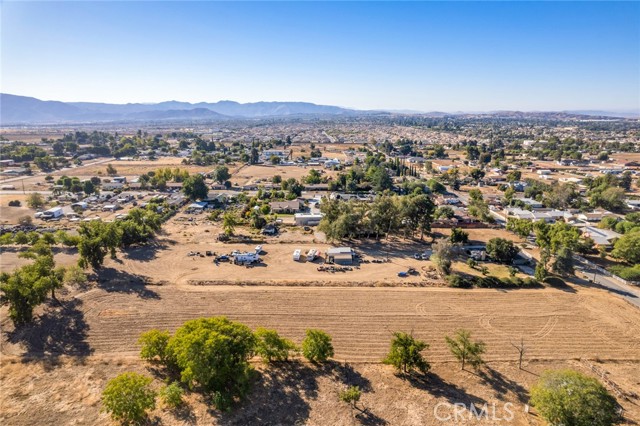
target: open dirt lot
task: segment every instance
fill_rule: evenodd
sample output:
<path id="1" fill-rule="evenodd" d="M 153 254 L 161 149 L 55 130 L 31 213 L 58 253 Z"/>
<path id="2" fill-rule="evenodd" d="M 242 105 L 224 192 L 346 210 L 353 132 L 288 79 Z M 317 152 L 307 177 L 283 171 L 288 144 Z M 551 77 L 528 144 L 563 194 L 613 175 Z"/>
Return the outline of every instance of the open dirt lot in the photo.
<path id="1" fill-rule="evenodd" d="M 337 172 L 326 169 L 322 166 L 312 167 L 306 166 L 289 166 L 257 165 L 252 165 L 243 167 L 233 174 L 231 180 L 232 184 L 241 186 L 255 184 L 260 184 L 271 183 L 272 176 L 280 175 L 284 181 L 290 178 L 300 179 L 308 175 L 310 170 L 314 168 L 322 173 L 322 176 L 334 176 Z"/>
<path id="2" fill-rule="evenodd" d="M 139 371 L 156 376 L 155 386 L 160 386 L 163 377 L 138 360 L 137 336 L 153 327 L 173 331 L 187 320 L 202 317 L 224 315 L 253 327 L 276 328 L 282 335 L 300 343 L 307 328 L 321 328 L 333 336 L 335 363 L 321 368 L 297 361 L 264 371 L 261 365 L 248 401 L 227 415 L 214 411 L 197 394 L 187 394 L 188 408 L 175 413 L 158 408 L 151 414 L 156 424 L 241 425 L 455 425 L 435 419 L 433 410 L 439 402 L 493 404 L 514 403 L 515 419 L 488 424 L 527 426 L 544 425 L 536 415 L 524 413 L 528 390 L 543 369 L 572 367 L 591 374 L 590 363 L 595 364 L 628 395 L 640 393 L 640 312 L 622 299 L 600 289 L 577 286 L 524 290 L 464 290 L 438 287 L 441 283 L 427 283 L 424 275 L 431 262 L 415 260 L 411 255 L 427 246 L 393 239 L 379 243 L 360 243 L 355 248 L 369 258 L 390 257 L 391 263 L 364 263 L 359 270 L 333 274 L 317 271 L 317 264 L 293 262 L 293 249 L 328 248 L 321 235 L 303 234 L 293 227 L 275 238 L 264 238 L 264 266 L 249 268 L 223 263 L 216 267 L 211 257 L 189 257 L 188 251 L 227 253 L 234 249 L 251 250 L 261 241 L 244 244 L 226 244 L 215 241 L 220 227 L 198 218 L 199 226 L 173 219 L 168 222 L 156 245 L 128 250 L 91 277 L 93 282 L 87 288 L 59 291 L 60 303 L 52 302 L 38 309 L 36 322 L 16 331 L 8 319 L 6 306 L 0 309 L 2 336 L 0 343 L 0 422 L 10 425 L 55 424 L 111 424 L 105 413 L 100 413 L 100 394 L 107 381 L 123 371 Z M 431 345 L 424 353 L 435 368 L 424 380 L 403 380 L 395 376 L 391 368 L 381 365 L 393 331 L 408 331 Z M 478 373 L 460 372 L 445 344 L 444 337 L 463 327 L 487 344 L 487 366 Z M 361 403 L 370 410 L 355 424 L 349 407 L 338 401 L 337 392 L 352 383 L 366 390 Z M 640 422 L 640 400 L 620 400 L 631 425 Z M 1 254 L 2 270 L 8 271 L 24 263 L 10 247 Z M 517 352 L 509 342 L 524 339 L 527 348 L 525 370 L 516 369 Z M 502 230 L 469 229 L 471 238 L 481 240 L 504 235 Z M 62 265 L 76 262 L 75 250 L 56 249 L 56 262 Z M 398 278 L 397 271 L 414 265 L 422 275 Z M 459 422 L 466 425 L 488 425 L 485 419 Z M 197 282 L 216 285 L 192 285 Z"/>
<path id="3" fill-rule="evenodd" d="M 512 363 L 491 363 L 478 374 L 461 372 L 455 364 L 437 364 L 424 380 L 404 380 L 396 376 L 390 367 L 367 364 L 335 364 L 325 368 L 318 368 L 309 364 L 293 363 L 266 369 L 257 364 L 258 373 L 247 400 L 229 413 L 214 412 L 198 394 L 186 394 L 187 407 L 174 412 L 159 407 L 150 414 L 154 424 L 171 425 L 268 425 L 351 426 L 355 424 L 402 426 L 445 426 L 450 424 L 508 426 L 543 426 L 541 420 L 533 413 L 526 414 L 527 390 L 543 370 L 553 368 L 574 368 L 589 374 L 586 364 L 575 361 L 561 362 L 529 362 L 522 371 Z M 5 359 L 0 365 L 0 372 L 5 379 L 0 394 L 0 420 L 6 425 L 62 424 L 67 425 L 108 425 L 113 424 L 100 409 L 100 394 L 107 381 L 123 371 L 135 371 L 153 376 L 152 368 L 133 358 L 90 357 L 83 359 L 63 358 L 55 361 L 26 363 L 13 359 Z M 451 407 L 453 403 L 474 404 L 480 409 L 485 402 L 490 407 L 495 406 L 497 421 L 469 419 L 470 411 L 464 411 L 464 422 L 441 421 L 435 418 L 435 412 L 444 419 L 453 414 Z M 350 385 L 359 385 L 363 392 L 359 407 L 368 409 L 368 415 L 353 419 L 354 412 L 337 398 L 338 392 Z M 640 365 L 636 363 L 606 363 L 597 365 L 607 370 L 611 379 L 618 380 L 619 386 L 626 386 L 629 378 Z M 637 405 L 624 401 L 629 424 L 639 415 Z M 513 414 L 513 420 L 506 420 L 510 414 L 504 409 L 507 402 Z M 161 378 L 155 378 L 154 387 L 161 387 Z"/>
<path id="4" fill-rule="evenodd" d="M 43 173 L 39 172 L 32 176 L 12 180 L 8 183 L 13 185 L 17 188 L 17 192 L 23 189 L 23 184 L 26 191 L 48 191 L 51 185 L 45 182 L 46 175 L 49 174 L 57 178 L 64 175 L 72 177 L 77 177 L 82 180 L 97 176 L 103 178 L 108 178 L 106 171 L 107 165 L 111 164 L 116 169 L 118 176 L 123 176 L 130 179 L 160 168 L 180 168 L 188 171 L 192 174 L 202 172 L 211 172 L 216 166 L 208 166 L 186 165 L 182 164 L 182 158 L 174 157 L 162 157 L 156 160 L 137 160 L 133 161 L 109 159 L 104 158 L 86 161 L 83 165 L 73 167 L 54 171 L 50 173 Z M 233 173 L 241 166 L 228 166 L 231 173 Z"/>
<path id="5" fill-rule="evenodd" d="M 141 281 L 125 273 L 107 269 L 99 286 L 74 298 L 66 312 L 81 318 L 85 328 L 65 337 L 62 329 L 67 323 L 44 325 L 48 318 L 23 333 L 44 351 L 64 346 L 69 353 L 135 355 L 137 337 L 149 328 L 175 329 L 186 320 L 206 316 L 225 315 L 253 327 L 262 326 L 277 329 L 284 335 L 300 343 L 306 328 L 318 327 L 333 335 L 337 360 L 375 362 L 382 359 L 388 347 L 390 332 L 398 330 L 413 331 L 416 336 L 430 343 L 429 358 L 434 361 L 450 361 L 451 357 L 444 343 L 444 336 L 463 326 L 488 344 L 487 360 L 512 360 L 516 355 L 508 340 L 523 337 L 528 344 L 528 359 L 571 359 L 584 357 L 617 360 L 637 360 L 640 353 L 640 337 L 636 332 L 640 324 L 640 314 L 631 305 L 600 290 L 582 288 L 570 291 L 551 289 L 507 291 L 489 290 L 459 290 L 444 288 L 415 289 L 411 288 L 328 288 L 216 286 L 194 287 L 157 286 L 127 283 Z M 3 344 L 3 353 L 19 355 L 25 348 L 20 341 Z M 51 312 L 51 316 L 64 314 L 60 309 Z M 56 329 L 63 335 L 48 336 Z M 7 332 L 12 328 L 5 322 Z"/>
<path id="6" fill-rule="evenodd" d="M 198 395 L 188 395 L 190 408 L 179 416 L 157 410 L 153 413 L 164 424 L 265 424 L 352 425 L 349 409 L 337 401 L 337 392 L 347 384 L 361 384 L 366 391 L 362 401 L 376 419 L 373 423 L 363 420 L 361 424 L 417 425 L 445 425 L 432 417 L 437 402 L 514 403 L 520 410 L 512 422 L 495 423 L 509 425 L 542 425 L 538 418 L 520 411 L 527 400 L 526 391 L 545 368 L 569 367 L 589 371 L 580 358 L 598 360 L 610 379 L 627 393 L 639 393 L 640 316 L 635 308 L 603 291 L 581 288 L 507 291 L 479 290 L 388 288 L 298 288 L 221 286 L 205 287 L 184 287 L 129 284 L 137 279 L 124 273 L 106 270 L 98 286 L 88 291 L 45 308 L 38 322 L 15 333 L 6 318 L 6 308 L 2 308 L 4 336 L 0 401 L 5 425 L 41 424 L 110 424 L 104 414 L 99 414 L 99 395 L 107 380 L 124 371 L 145 371 L 145 365 L 136 360 L 138 334 L 151 328 L 174 330 L 186 320 L 203 316 L 224 315 L 253 327 L 264 326 L 276 329 L 299 344 L 307 327 L 322 328 L 332 335 L 337 363 L 349 362 L 349 370 L 337 365 L 320 370 L 302 362 L 284 365 L 258 375 L 249 401 L 228 415 L 209 410 Z M 435 368 L 424 380 L 404 381 L 394 376 L 391 369 L 377 364 L 387 351 L 391 331 L 406 330 L 432 345 L 425 353 Z M 487 343 L 487 366 L 479 374 L 461 373 L 445 346 L 444 337 L 463 326 Z M 523 336 L 527 347 L 525 371 L 516 369 L 517 352 L 508 343 Z M 631 422 L 640 420 L 638 405 L 621 400 Z M 482 425 L 484 421 L 471 421 L 463 424 Z M 33 356 L 35 361 L 22 364 Z"/>

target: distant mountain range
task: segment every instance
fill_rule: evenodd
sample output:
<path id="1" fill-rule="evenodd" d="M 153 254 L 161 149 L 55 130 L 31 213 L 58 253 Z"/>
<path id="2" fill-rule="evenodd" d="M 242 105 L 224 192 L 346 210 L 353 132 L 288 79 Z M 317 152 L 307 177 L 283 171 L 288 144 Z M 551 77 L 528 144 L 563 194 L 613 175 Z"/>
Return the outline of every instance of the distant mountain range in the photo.
<path id="1" fill-rule="evenodd" d="M 593 111 L 533 112 L 503 111 L 467 113 L 463 112 L 450 113 L 442 112 L 423 113 L 409 110 L 366 111 L 302 102 L 272 102 L 240 103 L 232 101 L 221 101 L 213 103 L 193 103 L 174 101 L 169 101 L 153 104 L 132 103 L 128 104 L 117 104 L 77 102 L 44 101 L 34 98 L 0 93 L 0 125 L 21 124 L 67 124 L 145 121 L 149 122 L 162 121 L 220 121 L 236 119 L 251 119 L 275 117 L 324 116 L 332 117 L 383 114 L 420 115 L 433 117 L 458 116 L 487 116 L 511 118 L 533 118 L 566 119 L 597 117 L 639 118 L 640 114 L 636 111 Z"/>
<path id="2" fill-rule="evenodd" d="M 75 102 L 43 101 L 35 98 L 0 93 L 0 124 L 50 124 L 125 121 L 194 120 L 220 120 L 293 116 L 304 115 L 349 115 L 365 113 L 334 106 L 317 105 L 312 103 L 296 102 L 260 102 L 243 104 L 231 101 L 221 101 L 214 103 L 193 103 L 170 101 L 153 104 L 118 104 Z"/>

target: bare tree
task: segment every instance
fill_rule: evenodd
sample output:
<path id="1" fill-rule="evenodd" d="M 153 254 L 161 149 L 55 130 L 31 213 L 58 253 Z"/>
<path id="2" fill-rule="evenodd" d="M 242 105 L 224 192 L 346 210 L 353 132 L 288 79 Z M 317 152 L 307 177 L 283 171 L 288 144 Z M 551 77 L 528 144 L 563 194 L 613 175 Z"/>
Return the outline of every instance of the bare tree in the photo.
<path id="1" fill-rule="evenodd" d="M 524 343 L 524 339 L 522 336 L 519 344 L 514 344 L 510 339 L 510 344 L 518 351 L 519 355 L 519 369 L 522 369 L 522 363 L 524 355 L 526 352 L 526 347 Z"/>

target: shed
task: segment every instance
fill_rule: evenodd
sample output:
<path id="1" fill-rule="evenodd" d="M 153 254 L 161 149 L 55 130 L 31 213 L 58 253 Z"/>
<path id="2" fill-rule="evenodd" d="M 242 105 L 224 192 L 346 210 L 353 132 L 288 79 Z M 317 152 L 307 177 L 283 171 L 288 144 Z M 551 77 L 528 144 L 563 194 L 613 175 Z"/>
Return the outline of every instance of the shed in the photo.
<path id="1" fill-rule="evenodd" d="M 323 214 L 300 213 L 296 213 L 294 216 L 295 224 L 301 226 L 315 226 L 319 224 L 322 219 Z"/>
<path id="2" fill-rule="evenodd" d="M 199 213 L 203 211 L 208 204 L 207 202 L 194 202 L 187 207 L 186 212 L 193 213 Z"/>
<path id="3" fill-rule="evenodd" d="M 334 263 L 342 265 L 351 265 L 353 262 L 354 254 L 353 250 L 349 247 L 340 247 L 338 248 L 332 248 L 328 249 L 327 254 L 327 258 L 329 263 Z"/>

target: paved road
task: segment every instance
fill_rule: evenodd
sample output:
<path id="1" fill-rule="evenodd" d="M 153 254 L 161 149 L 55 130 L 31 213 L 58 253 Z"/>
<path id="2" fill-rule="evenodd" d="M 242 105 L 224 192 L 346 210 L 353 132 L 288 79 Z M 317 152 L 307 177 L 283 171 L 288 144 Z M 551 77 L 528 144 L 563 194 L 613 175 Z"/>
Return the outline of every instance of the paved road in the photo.
<path id="1" fill-rule="evenodd" d="M 611 278 L 606 276 L 587 265 L 576 259 L 576 264 L 582 267 L 584 272 L 576 271 L 577 276 L 591 281 L 600 287 L 623 298 L 636 307 L 640 308 L 640 287 L 633 287 L 619 282 Z M 456 194 L 463 203 L 468 204 L 469 198 L 468 193 L 449 190 L 453 193 Z M 504 227 L 506 226 L 506 222 L 493 215 L 496 220 L 496 223 Z"/>
<path id="2" fill-rule="evenodd" d="M 611 278 L 606 276 L 587 265 L 577 260 L 576 263 L 585 269 L 582 271 L 576 271 L 576 275 L 590 281 L 607 290 L 623 298 L 636 307 L 640 308 L 640 286 L 638 288 L 621 283 Z"/>
<path id="3" fill-rule="evenodd" d="M 0 191 L 0 195 L 16 195 L 27 194 L 38 193 L 44 196 L 53 194 L 52 193 L 52 191 L 46 190 L 34 190 L 24 191 L 21 189 L 17 188 L 14 190 L 4 190 Z"/>
<path id="4" fill-rule="evenodd" d="M 109 158 L 105 159 L 98 160 L 90 163 L 84 163 L 80 166 L 64 168 L 55 172 L 58 172 L 67 170 L 71 170 L 75 171 L 84 168 L 92 166 L 101 164 L 112 161 L 116 161 L 116 158 Z M 25 175 L 7 179 L 0 180 L 0 184 L 4 184 L 13 182 L 17 182 L 26 179 L 28 179 L 43 175 L 45 176 L 49 174 L 49 172 L 39 172 L 32 175 Z"/>

